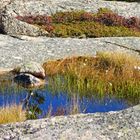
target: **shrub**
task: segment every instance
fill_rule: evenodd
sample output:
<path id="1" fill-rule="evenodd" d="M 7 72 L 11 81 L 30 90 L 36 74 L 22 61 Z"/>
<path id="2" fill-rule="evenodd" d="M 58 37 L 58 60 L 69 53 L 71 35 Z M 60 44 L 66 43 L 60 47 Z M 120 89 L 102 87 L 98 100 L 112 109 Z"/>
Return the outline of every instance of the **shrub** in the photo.
<path id="1" fill-rule="evenodd" d="M 56 29 L 52 32 L 56 35 L 54 36 L 61 37 L 73 37 L 77 36 L 77 37 L 82 35 L 86 35 L 86 37 L 105 37 L 109 36 L 107 37 L 120 36 L 138 36 L 138 37 L 140 36 L 140 32 L 137 32 L 129 29 L 125 27 L 117 26 L 108 26 L 101 24 L 100 24 L 96 22 L 78 22 L 74 23 L 70 23 L 65 25 L 66 24 L 53 24 L 53 25 L 55 28 Z"/>
<path id="2" fill-rule="evenodd" d="M 41 27 L 46 30 L 50 33 L 50 36 L 65 37 L 77 37 L 82 35 L 86 35 L 86 37 L 101 37 L 120 36 L 140 36 L 140 19 L 133 17 L 126 19 L 126 18 L 115 13 L 108 9 L 104 8 L 100 8 L 96 14 L 90 13 L 91 12 L 79 11 L 59 12 L 51 16 L 44 15 L 32 16 L 23 16 L 25 17 L 18 16 L 17 19 L 24 21 L 31 24 L 34 24 Z"/>
<path id="3" fill-rule="evenodd" d="M 99 8 L 98 11 L 98 13 L 94 14 L 90 12 L 80 11 L 76 11 L 60 12 L 55 13 L 57 14 L 52 15 L 53 21 L 55 23 L 68 23 L 80 21 L 91 21 L 89 22 L 94 21 L 97 19 L 94 17 L 98 17 L 100 15 L 109 13 L 113 13 L 112 11 L 106 8 Z"/>
<path id="4" fill-rule="evenodd" d="M 19 20 L 26 22 L 30 24 L 44 25 L 48 24 L 47 25 L 52 23 L 52 18 L 49 16 L 43 15 L 40 15 L 36 16 L 27 16 L 21 17 L 23 16 L 17 16 L 16 18 Z"/>
<path id="5" fill-rule="evenodd" d="M 131 17 L 131 18 L 124 20 L 126 21 L 122 24 L 125 26 L 129 28 L 135 29 L 139 31 L 140 31 L 140 19 L 139 19 L 135 17 Z"/>
<path id="6" fill-rule="evenodd" d="M 68 23 L 78 21 L 82 19 L 82 15 L 85 14 L 85 11 L 75 11 L 71 12 L 70 11 L 66 12 L 57 12 L 56 14 L 52 15 L 53 22 L 56 23 Z"/>

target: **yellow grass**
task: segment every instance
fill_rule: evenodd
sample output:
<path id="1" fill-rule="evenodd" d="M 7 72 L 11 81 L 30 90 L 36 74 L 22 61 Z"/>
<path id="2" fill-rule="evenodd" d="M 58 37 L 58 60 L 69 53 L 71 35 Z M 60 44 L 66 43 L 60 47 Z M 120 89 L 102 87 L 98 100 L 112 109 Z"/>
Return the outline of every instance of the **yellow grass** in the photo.
<path id="1" fill-rule="evenodd" d="M 91 78 L 96 76 L 94 75 L 100 75 L 100 77 L 104 76 L 110 78 L 119 77 L 117 76 L 129 79 L 132 78 L 140 79 L 140 72 L 134 67 L 140 67 L 140 58 L 133 55 L 126 54 L 118 52 L 119 53 L 105 52 L 101 52 L 96 55 L 98 56 L 92 57 L 80 56 L 62 59 L 54 61 L 50 61 L 43 64 L 43 66 L 46 72 L 46 75 L 65 74 L 73 74 L 79 78 Z"/>
<path id="2" fill-rule="evenodd" d="M 10 123 L 15 122 L 20 122 L 26 120 L 26 114 L 24 110 L 22 109 L 22 105 L 15 105 L 14 103 L 14 105 L 3 107 L 0 108 L 0 124 Z"/>
<path id="3" fill-rule="evenodd" d="M 80 91 L 84 91 L 84 88 L 89 90 L 93 89 L 95 93 L 99 93 L 101 94 L 105 93 L 126 94 L 132 95 L 140 93 L 140 57 L 139 57 L 135 55 L 126 54 L 119 52 L 101 52 L 94 56 L 80 56 L 62 59 L 54 61 L 50 61 L 43 64 L 43 68 L 45 69 L 46 75 L 54 77 L 56 75 L 61 75 L 66 77 L 68 82 L 68 85 L 75 85 L 78 90 Z M 73 78 L 75 79 L 73 82 Z"/>
<path id="4" fill-rule="evenodd" d="M 0 68 L 0 76 L 5 74 L 9 74 L 10 72 L 10 71 L 14 70 L 12 69 Z"/>

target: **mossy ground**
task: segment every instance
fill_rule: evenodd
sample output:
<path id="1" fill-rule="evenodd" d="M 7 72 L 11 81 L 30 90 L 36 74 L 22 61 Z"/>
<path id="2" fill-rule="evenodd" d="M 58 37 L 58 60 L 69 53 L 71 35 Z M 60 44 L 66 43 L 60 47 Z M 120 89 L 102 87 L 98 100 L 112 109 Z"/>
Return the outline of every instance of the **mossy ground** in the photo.
<path id="1" fill-rule="evenodd" d="M 54 33 L 56 37 L 82 37 L 84 36 L 89 38 L 104 37 L 120 37 L 133 36 L 138 37 L 140 36 L 140 32 L 137 32 L 124 27 L 118 26 L 112 27 L 97 23 L 98 22 L 78 22 L 74 23 L 60 24 L 53 24 L 55 28 L 54 32 L 53 30 L 53 35 Z"/>

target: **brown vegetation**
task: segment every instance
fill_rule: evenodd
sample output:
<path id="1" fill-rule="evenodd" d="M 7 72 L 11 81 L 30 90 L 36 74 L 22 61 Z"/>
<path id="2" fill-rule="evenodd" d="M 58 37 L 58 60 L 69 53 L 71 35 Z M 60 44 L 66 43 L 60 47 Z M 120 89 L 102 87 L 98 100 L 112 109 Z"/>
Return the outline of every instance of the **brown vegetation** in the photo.
<path id="1" fill-rule="evenodd" d="M 124 17 L 119 15 L 108 9 L 104 8 L 99 8 L 98 13 L 94 13 L 83 11 L 77 11 L 59 12 L 51 16 L 45 15 L 31 16 L 33 15 L 21 17 L 23 16 L 21 16 L 15 17 L 18 19 L 22 21 L 26 22 L 30 24 L 33 24 L 40 27 L 49 32 L 49 36 L 52 37 L 79 37 L 83 36 L 88 37 L 97 37 L 124 36 L 135 36 L 139 37 L 140 35 L 140 19 L 135 17 L 127 18 Z"/>
<path id="2" fill-rule="evenodd" d="M 90 90 L 94 90 L 95 93 L 99 93 L 106 94 L 104 93 L 123 94 L 136 95 L 140 93 L 140 61 L 139 57 L 133 56 L 127 54 L 119 53 L 103 52 L 105 53 L 98 53 L 97 56 L 93 57 L 87 57 L 83 56 L 68 58 L 62 59 L 55 61 L 50 61 L 43 64 L 43 66 L 46 72 L 46 75 L 54 77 L 57 75 L 62 75 L 67 78 L 65 78 L 65 79 L 68 84 L 67 86 L 71 87 L 72 85 L 73 89 L 71 90 L 76 89 L 80 90 L 78 91 Z M 59 80 L 58 79 L 59 83 L 56 84 L 61 84 Z M 64 87 L 64 85 L 61 86 Z"/>

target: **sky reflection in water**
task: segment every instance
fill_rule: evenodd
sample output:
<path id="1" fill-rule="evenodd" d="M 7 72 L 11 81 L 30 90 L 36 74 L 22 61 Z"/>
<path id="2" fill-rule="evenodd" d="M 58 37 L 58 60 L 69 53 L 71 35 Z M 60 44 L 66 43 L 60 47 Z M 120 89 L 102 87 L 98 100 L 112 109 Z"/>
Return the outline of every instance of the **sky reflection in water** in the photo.
<path id="1" fill-rule="evenodd" d="M 34 95 L 31 97 L 30 102 L 30 106 L 37 105 L 37 107 L 41 110 L 41 114 L 38 114 L 37 117 L 40 118 L 44 117 L 51 108 L 51 114 L 52 116 L 61 115 L 66 115 L 70 113 L 72 108 L 77 107 L 78 107 L 80 113 L 90 113 L 101 112 L 116 111 L 124 109 L 129 107 L 130 106 L 125 99 L 118 99 L 112 96 L 111 97 L 107 95 L 100 98 L 97 97 L 99 96 L 84 97 L 86 96 L 77 96 L 80 94 L 69 94 L 66 92 L 56 92 L 55 94 L 45 88 L 46 89 L 42 89 L 34 91 Z M 26 94 L 27 96 L 27 91 L 24 90 L 15 92 L 12 89 L 10 94 L 8 91 L 6 91 L 0 92 L 0 106 L 7 105 L 14 103 L 18 103 L 17 104 L 21 103 L 24 98 L 25 100 Z M 38 101 L 35 100 L 38 98 Z"/>

